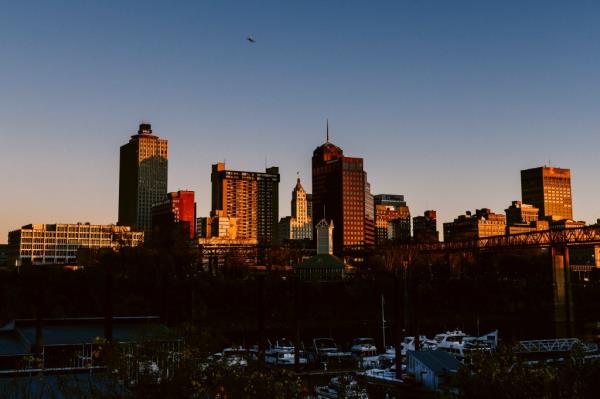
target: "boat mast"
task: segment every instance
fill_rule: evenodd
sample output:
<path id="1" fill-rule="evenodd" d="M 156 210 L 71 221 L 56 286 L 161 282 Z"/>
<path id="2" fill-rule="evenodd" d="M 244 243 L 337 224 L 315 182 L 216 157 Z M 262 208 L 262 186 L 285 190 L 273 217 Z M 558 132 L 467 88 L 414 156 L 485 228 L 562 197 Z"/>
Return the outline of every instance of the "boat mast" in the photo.
<path id="1" fill-rule="evenodd" d="M 382 334 L 383 350 L 385 353 L 386 349 L 386 338 L 385 327 L 386 329 L 385 322 L 384 305 L 385 303 L 383 294 L 381 294 L 381 310 L 382 330 Z"/>

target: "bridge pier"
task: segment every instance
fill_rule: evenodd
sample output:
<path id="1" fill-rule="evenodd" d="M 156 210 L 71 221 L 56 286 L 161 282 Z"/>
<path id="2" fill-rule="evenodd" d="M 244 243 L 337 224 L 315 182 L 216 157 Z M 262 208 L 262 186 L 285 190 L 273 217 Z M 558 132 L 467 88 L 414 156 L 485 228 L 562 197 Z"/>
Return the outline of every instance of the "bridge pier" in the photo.
<path id="1" fill-rule="evenodd" d="M 571 337 L 573 333 L 574 312 L 571 285 L 569 251 L 568 247 L 565 245 L 558 247 L 551 247 L 550 249 L 552 268 L 553 308 L 553 318 L 555 329 L 555 334 L 557 338 Z"/>

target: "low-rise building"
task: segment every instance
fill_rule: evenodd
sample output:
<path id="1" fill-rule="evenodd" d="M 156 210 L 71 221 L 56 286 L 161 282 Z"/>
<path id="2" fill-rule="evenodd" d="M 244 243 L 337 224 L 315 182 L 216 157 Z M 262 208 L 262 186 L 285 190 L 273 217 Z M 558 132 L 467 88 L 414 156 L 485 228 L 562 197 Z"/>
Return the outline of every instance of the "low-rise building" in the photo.
<path id="1" fill-rule="evenodd" d="M 576 221 L 568 219 L 565 219 L 561 220 L 555 220 L 550 222 L 550 228 L 553 229 L 561 229 L 578 228 L 585 227 L 586 223 L 583 221 Z"/>
<path id="2" fill-rule="evenodd" d="M 505 235 L 506 225 L 506 219 L 505 215 L 493 213 L 487 208 L 477 209 L 474 215 L 468 211 L 463 215 L 458 216 L 453 222 L 444 223 L 444 241 L 453 241 L 474 240 L 485 237 Z"/>
<path id="3" fill-rule="evenodd" d="M 413 237 L 416 242 L 439 242 L 439 233 L 437 229 L 437 214 L 435 210 L 426 210 L 423 216 L 417 216 L 413 218 Z"/>
<path id="4" fill-rule="evenodd" d="M 437 350 L 435 351 L 409 351 L 407 354 L 407 372 L 414 376 L 416 382 L 422 384 L 425 389 L 432 391 L 444 390 L 449 388 L 451 380 L 460 368 L 461 364 L 456 358 L 447 352 Z"/>
<path id="5" fill-rule="evenodd" d="M 506 234 L 511 235 L 531 232 L 535 231 L 548 230 L 550 226 L 548 220 L 540 219 L 539 214 L 539 209 L 532 205 L 523 203 L 522 201 L 513 201 L 509 207 L 505 210 L 507 226 L 506 227 Z"/>
<path id="6" fill-rule="evenodd" d="M 138 231 L 134 231 L 128 226 L 104 225 L 94 225 L 87 223 L 80 223 L 76 224 L 30 224 L 9 233 L 8 256 L 9 264 L 17 267 L 26 264 L 40 265 L 45 264 L 57 264 L 61 265 L 76 264 L 78 251 L 83 248 L 95 249 L 106 248 L 117 249 L 121 247 L 134 247 L 143 243 L 145 233 Z"/>
<path id="7" fill-rule="evenodd" d="M 0 244 L 0 267 L 5 266 L 8 264 L 8 245 L 6 244 Z"/>
<path id="8" fill-rule="evenodd" d="M 146 317 L 113 317 L 109 325 L 106 318 L 69 318 L 36 320 L 32 319 L 13 320 L 0 327 L 0 374 L 17 376 L 22 375 L 56 374 L 78 373 L 106 369 L 106 359 L 98 356 L 109 333 L 113 343 L 128 354 L 128 367 L 121 371 L 132 377 L 139 372 L 147 355 L 141 348 L 146 344 L 150 347 L 156 348 L 152 355 L 161 359 L 161 367 L 169 367 L 171 372 L 175 367 L 175 354 L 180 354 L 182 350 L 183 340 L 174 336 L 172 332 L 155 316 Z"/>
<path id="9" fill-rule="evenodd" d="M 302 262 L 295 266 L 295 274 L 302 280 L 339 280 L 343 279 L 345 267 L 343 261 L 334 255 L 333 244 L 333 221 L 328 223 L 324 218 L 316 225 L 317 243 L 317 254 Z"/>

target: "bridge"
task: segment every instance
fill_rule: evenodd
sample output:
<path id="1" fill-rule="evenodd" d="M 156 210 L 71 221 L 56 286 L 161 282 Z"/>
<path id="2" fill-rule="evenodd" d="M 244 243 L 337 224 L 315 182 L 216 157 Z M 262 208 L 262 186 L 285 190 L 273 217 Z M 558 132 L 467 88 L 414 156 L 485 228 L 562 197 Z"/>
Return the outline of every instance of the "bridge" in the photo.
<path id="1" fill-rule="evenodd" d="M 421 243 L 403 244 L 392 246 L 389 249 L 397 251 L 402 251 L 415 253 L 432 252 L 455 252 L 479 250 L 494 250 L 550 247 L 557 247 L 600 244 L 600 225 L 592 225 L 583 227 L 538 231 L 517 234 L 485 237 L 473 240 L 441 242 Z"/>
<path id="2" fill-rule="evenodd" d="M 554 315 L 554 320 L 557 327 L 556 336 L 569 336 L 574 320 L 574 314 L 571 283 L 571 270 L 569 248 L 580 246 L 589 246 L 600 245 L 600 224 L 583 227 L 537 231 L 512 235 L 492 236 L 471 240 L 443 242 L 418 243 L 390 245 L 382 249 L 387 269 L 392 270 L 402 269 L 406 271 L 414 264 L 415 257 L 419 255 L 438 254 L 497 252 L 533 248 L 548 248 L 551 266 L 548 270 L 552 272 Z"/>
<path id="3" fill-rule="evenodd" d="M 570 352 L 579 345 L 585 353 L 598 353 L 598 345 L 595 343 L 585 343 L 576 338 L 563 338 L 561 339 L 533 340 L 519 341 L 514 349 L 515 353 L 523 354 L 536 353 L 566 353 Z"/>

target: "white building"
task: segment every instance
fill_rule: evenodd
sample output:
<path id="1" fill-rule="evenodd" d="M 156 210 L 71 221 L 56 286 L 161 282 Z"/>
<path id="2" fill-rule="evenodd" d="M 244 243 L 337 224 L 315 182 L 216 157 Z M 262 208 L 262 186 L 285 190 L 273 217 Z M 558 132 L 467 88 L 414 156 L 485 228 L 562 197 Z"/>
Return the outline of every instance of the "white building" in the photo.
<path id="1" fill-rule="evenodd" d="M 334 226 L 332 220 L 329 224 L 324 218 L 316 225 L 317 243 L 317 255 L 333 255 L 333 232 Z"/>
<path id="2" fill-rule="evenodd" d="M 140 245 L 144 239 L 144 233 L 131 230 L 130 226 L 102 225 L 92 225 L 88 223 L 80 223 L 76 224 L 30 224 L 9 233 L 9 265 L 20 266 L 25 263 L 38 264 L 74 264 L 77 259 L 78 250 L 82 248 L 117 248 L 125 246 L 132 247 Z"/>

